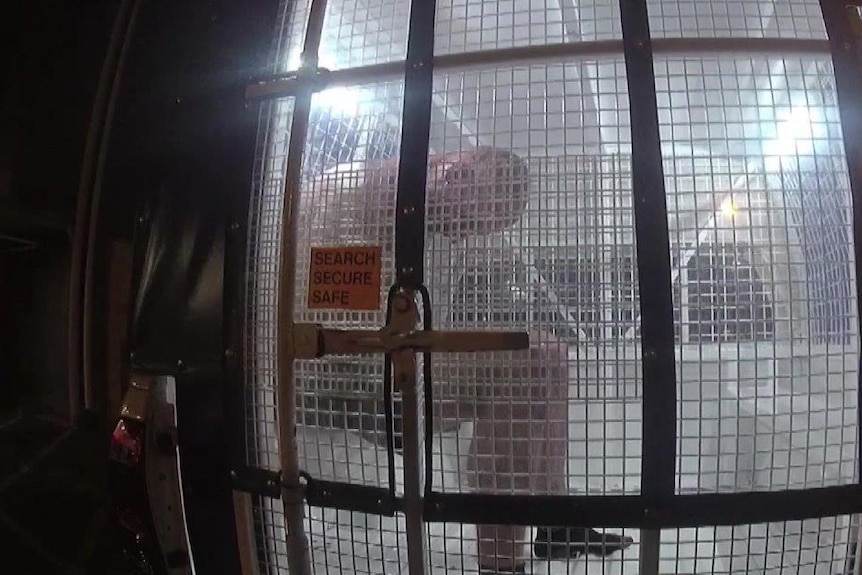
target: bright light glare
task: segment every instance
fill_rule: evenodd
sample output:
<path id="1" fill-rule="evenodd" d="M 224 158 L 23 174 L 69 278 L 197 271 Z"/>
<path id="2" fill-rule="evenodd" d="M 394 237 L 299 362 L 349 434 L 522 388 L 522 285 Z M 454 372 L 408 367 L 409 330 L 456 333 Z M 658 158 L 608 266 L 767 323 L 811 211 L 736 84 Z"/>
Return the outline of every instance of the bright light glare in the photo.
<path id="1" fill-rule="evenodd" d="M 737 205 L 733 202 L 732 198 L 728 198 L 723 201 L 720 207 L 720 213 L 724 216 L 728 218 L 733 218 L 739 213 L 739 209 Z"/>
<path id="2" fill-rule="evenodd" d="M 318 66 L 322 68 L 333 69 L 337 66 L 337 57 L 324 45 L 322 45 L 318 54 Z M 287 61 L 287 66 L 286 70 L 292 72 L 298 69 L 302 65 L 301 50 L 298 46 L 290 55 Z"/>
<path id="3" fill-rule="evenodd" d="M 361 95 L 361 90 L 355 88 L 339 87 L 334 87 L 320 92 L 314 96 L 313 102 L 315 107 L 327 109 L 332 113 L 349 116 L 358 114 Z"/>
<path id="4" fill-rule="evenodd" d="M 775 140 L 768 141 L 765 146 L 768 155 L 789 156 L 804 152 L 804 148 L 810 147 L 813 139 L 813 133 L 812 124 L 817 121 L 816 112 L 805 106 L 799 106 L 791 109 L 784 119 L 778 122 Z"/>

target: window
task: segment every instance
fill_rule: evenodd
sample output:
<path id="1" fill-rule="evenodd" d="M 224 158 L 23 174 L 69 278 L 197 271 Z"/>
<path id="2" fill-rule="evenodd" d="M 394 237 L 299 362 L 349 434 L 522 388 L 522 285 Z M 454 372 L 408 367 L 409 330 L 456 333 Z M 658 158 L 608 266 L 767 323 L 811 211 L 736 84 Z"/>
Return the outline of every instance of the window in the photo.
<path id="1" fill-rule="evenodd" d="M 326 107 L 316 106 L 312 110 L 309 122 L 310 127 L 306 149 L 305 171 L 307 176 L 318 174 L 339 164 L 368 160 L 388 159 L 396 156 L 400 138 L 400 133 L 397 127 L 392 125 L 383 114 L 351 115 L 338 114 Z"/>
<path id="2" fill-rule="evenodd" d="M 634 249 L 619 247 L 612 250 L 599 250 L 576 254 L 556 254 L 549 250 L 537 257 L 531 266 L 522 262 L 512 265 L 496 262 L 485 269 L 474 265 L 461 277 L 454 295 L 452 320 L 460 326 L 523 327 L 546 330 L 572 343 L 613 343 L 635 339 L 640 334 Z M 749 244 L 703 244 L 685 260 L 674 283 L 674 319 L 676 340 L 688 343 L 772 340 L 775 329 L 773 299 L 767 284 L 753 264 L 753 250 Z"/>
<path id="3" fill-rule="evenodd" d="M 703 244 L 687 261 L 682 262 L 679 278 L 674 287 L 680 308 L 675 315 L 677 326 L 677 339 L 687 343 L 737 341 L 758 341 L 769 340 L 774 337 L 774 313 L 771 295 L 752 262 L 752 249 L 749 244 Z"/>
<path id="4" fill-rule="evenodd" d="M 547 288 L 556 296 L 570 323 L 576 324 L 578 339 L 590 341 L 603 341 L 610 342 L 622 339 L 633 339 L 636 334 L 636 321 L 637 293 L 634 249 L 627 247 L 618 247 L 613 249 L 604 248 L 580 254 L 560 257 L 543 257 L 536 261 L 536 269 L 547 284 Z"/>

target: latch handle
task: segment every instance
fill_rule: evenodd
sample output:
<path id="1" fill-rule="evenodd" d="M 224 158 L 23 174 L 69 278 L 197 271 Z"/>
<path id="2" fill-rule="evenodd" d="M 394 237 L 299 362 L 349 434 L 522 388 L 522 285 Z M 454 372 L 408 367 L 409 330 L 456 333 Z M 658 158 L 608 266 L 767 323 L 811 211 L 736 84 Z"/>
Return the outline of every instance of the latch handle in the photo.
<path id="1" fill-rule="evenodd" d="M 457 353 L 525 350 L 529 348 L 529 334 L 525 332 L 491 331 L 416 331 L 403 336 L 409 347 L 419 352 L 452 352 Z"/>
<path id="2" fill-rule="evenodd" d="M 296 339 L 294 357 L 298 359 L 310 359 L 328 355 L 347 355 L 381 353 L 391 353 L 408 350 L 416 352 L 453 352 L 460 353 L 525 350 L 529 348 L 529 335 L 524 332 L 490 331 L 427 331 L 415 330 L 405 333 L 398 333 L 386 328 L 379 330 L 348 330 L 328 329 L 312 324 L 297 324 L 295 329 Z"/>

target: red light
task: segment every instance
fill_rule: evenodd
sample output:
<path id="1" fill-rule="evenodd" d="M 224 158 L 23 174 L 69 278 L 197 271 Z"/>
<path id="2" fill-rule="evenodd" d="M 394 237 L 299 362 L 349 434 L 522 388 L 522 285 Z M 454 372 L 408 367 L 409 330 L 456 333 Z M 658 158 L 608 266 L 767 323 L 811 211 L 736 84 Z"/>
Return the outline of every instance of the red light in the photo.
<path id="1" fill-rule="evenodd" d="M 125 508 L 118 511 L 117 516 L 119 525 L 132 533 L 139 534 L 143 534 L 146 530 L 144 522 L 136 511 L 128 508 Z"/>
<path id="2" fill-rule="evenodd" d="M 136 466 L 140 463 L 142 451 L 142 440 L 139 434 L 129 428 L 125 421 L 120 421 L 113 432 L 111 438 L 111 443 L 110 458 L 127 466 Z"/>

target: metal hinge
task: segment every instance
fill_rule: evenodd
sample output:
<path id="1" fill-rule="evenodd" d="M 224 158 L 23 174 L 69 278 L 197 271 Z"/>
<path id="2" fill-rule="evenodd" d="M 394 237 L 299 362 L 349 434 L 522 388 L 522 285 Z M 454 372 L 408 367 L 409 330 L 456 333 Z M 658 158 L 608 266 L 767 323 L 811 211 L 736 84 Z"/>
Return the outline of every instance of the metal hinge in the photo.
<path id="1" fill-rule="evenodd" d="M 260 468 L 248 467 L 243 467 L 232 470 L 230 474 L 232 485 L 235 490 L 276 499 L 280 498 L 282 493 L 281 473 Z"/>

